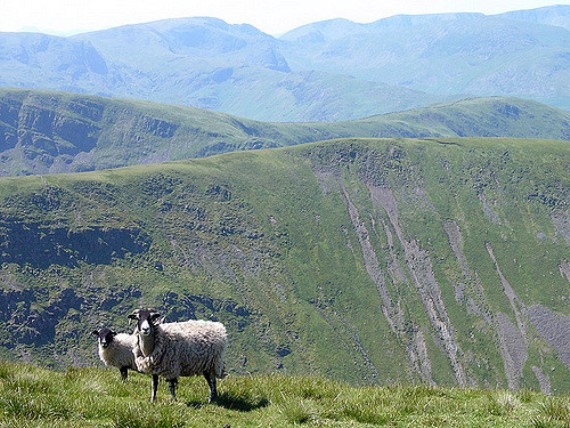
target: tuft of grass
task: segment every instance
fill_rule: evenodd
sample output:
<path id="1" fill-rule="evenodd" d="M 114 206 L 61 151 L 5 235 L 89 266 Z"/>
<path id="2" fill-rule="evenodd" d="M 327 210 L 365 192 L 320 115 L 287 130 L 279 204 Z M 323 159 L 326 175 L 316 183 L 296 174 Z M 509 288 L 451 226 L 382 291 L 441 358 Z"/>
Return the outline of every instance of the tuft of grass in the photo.
<path id="1" fill-rule="evenodd" d="M 318 412 L 311 400 L 308 400 L 297 397 L 292 400 L 284 400 L 283 404 L 278 406 L 278 412 L 286 422 L 294 425 L 307 423 L 318 420 Z"/>
<path id="2" fill-rule="evenodd" d="M 532 418 L 532 426 L 537 428 L 552 427 L 570 427 L 570 401 L 565 402 L 549 397 L 538 405 L 538 415 Z"/>

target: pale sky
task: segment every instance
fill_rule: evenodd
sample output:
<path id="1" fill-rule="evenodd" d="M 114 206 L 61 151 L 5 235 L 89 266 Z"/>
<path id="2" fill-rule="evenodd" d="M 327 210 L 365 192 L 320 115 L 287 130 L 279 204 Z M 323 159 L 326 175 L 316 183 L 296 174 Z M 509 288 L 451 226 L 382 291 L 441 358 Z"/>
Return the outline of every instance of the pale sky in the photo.
<path id="1" fill-rule="evenodd" d="M 0 0 L 0 32 L 36 31 L 50 34 L 67 35 L 109 28 L 127 24 L 141 23 L 170 18 L 207 16 L 219 18 L 231 24 L 247 23 L 268 34 L 278 35 L 308 23 L 335 18 L 345 18 L 358 23 L 367 23 L 398 14 L 424 14 L 454 12 L 479 12 L 490 15 L 515 10 L 529 9 L 558 4 L 570 5 L 570 1 L 540 0 L 324 0 L 122 0 Z"/>

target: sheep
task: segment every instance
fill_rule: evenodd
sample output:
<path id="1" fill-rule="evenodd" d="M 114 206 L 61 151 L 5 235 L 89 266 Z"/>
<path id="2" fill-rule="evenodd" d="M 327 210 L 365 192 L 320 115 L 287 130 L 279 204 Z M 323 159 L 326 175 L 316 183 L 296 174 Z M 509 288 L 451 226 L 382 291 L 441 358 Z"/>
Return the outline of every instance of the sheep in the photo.
<path id="1" fill-rule="evenodd" d="M 126 381 L 128 377 L 128 369 L 137 371 L 134 355 L 132 351 L 137 343 L 137 336 L 134 334 L 118 333 L 108 328 L 101 328 L 103 329 L 93 331 L 92 334 L 98 337 L 98 351 L 100 359 L 108 366 L 118 367 L 120 371 L 122 380 Z"/>
<path id="2" fill-rule="evenodd" d="M 138 322 L 135 331 L 137 338 L 137 343 L 133 351 L 137 367 L 140 372 L 152 374 L 152 385 L 151 402 L 156 400 L 157 389 L 160 375 L 169 382 L 169 387 L 172 399 L 176 401 L 176 387 L 180 376 L 204 375 L 210 389 L 209 400 L 210 404 L 218 399 L 216 384 L 216 378 L 222 378 L 226 376 L 224 364 L 224 358 L 227 346 L 227 333 L 223 323 L 197 320 L 160 324 L 159 320 L 160 314 L 151 308 L 135 310 L 128 318 Z"/>

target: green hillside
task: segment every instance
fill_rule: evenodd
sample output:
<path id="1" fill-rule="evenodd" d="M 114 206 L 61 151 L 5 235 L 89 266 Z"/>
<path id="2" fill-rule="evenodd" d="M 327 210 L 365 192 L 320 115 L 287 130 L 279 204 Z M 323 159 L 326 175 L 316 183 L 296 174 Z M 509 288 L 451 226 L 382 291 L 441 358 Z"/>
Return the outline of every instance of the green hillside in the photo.
<path id="1" fill-rule="evenodd" d="M 431 427 L 435 426 L 458 427 L 567 427 L 570 420 L 570 397 L 550 397 L 529 391 L 481 390 L 450 388 L 414 387 L 356 387 L 315 377 L 271 376 L 235 376 L 222 380 L 220 387 L 221 394 L 218 404 L 206 404 L 204 397 L 206 391 L 204 379 L 184 378 L 180 383 L 178 405 L 172 405 L 163 384 L 157 402 L 149 405 L 149 377 L 137 374 L 132 375 L 128 382 L 121 382 L 116 372 L 89 368 L 54 372 L 29 365 L 0 363 L 0 425 L 8 427 L 166 427 L 265 427 L 314 426 L 355 427 L 390 426 Z"/>
<path id="2" fill-rule="evenodd" d="M 1 266 L 0 317 L 5 327 L 0 335 L 1 356 L 59 367 L 98 364 L 91 330 L 104 324 L 120 331 L 130 330 L 125 316 L 138 306 L 156 306 L 169 321 L 195 317 L 222 320 L 229 328 L 231 340 L 227 366 L 233 374 L 278 372 L 290 374 L 314 374 L 359 384 L 422 384 L 439 386 L 526 388 L 557 394 L 570 392 L 569 222 L 570 147 L 566 141 L 453 138 L 445 139 L 345 139 L 280 149 L 227 154 L 189 161 L 77 174 L 0 179 L 0 244 Z"/>
<path id="3" fill-rule="evenodd" d="M 233 151 L 280 147 L 344 137 L 389 137 L 394 138 L 457 137 L 503 137 L 561 139 L 570 139 L 570 113 L 527 100 L 498 97 L 465 100 L 397 113 L 376 116 L 354 121 L 327 123 L 276 123 L 260 122 L 195 108 L 156 104 L 132 100 L 120 100 L 59 92 L 0 89 L 0 176 L 8 176 L 86 171 L 186 159 Z"/>

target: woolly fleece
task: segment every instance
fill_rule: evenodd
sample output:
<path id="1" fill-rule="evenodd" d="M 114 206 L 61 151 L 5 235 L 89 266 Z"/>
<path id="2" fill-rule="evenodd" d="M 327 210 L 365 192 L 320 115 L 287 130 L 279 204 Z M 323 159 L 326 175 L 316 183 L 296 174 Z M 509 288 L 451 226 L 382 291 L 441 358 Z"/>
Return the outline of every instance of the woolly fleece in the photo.
<path id="1" fill-rule="evenodd" d="M 227 344 L 227 333 L 223 323 L 199 320 L 174 323 L 167 323 L 154 326 L 154 349 L 150 355 L 145 357 L 141 351 L 141 346 L 135 345 L 134 353 L 138 370 L 144 373 L 159 375 L 167 379 L 173 379 L 183 376 L 201 375 L 205 373 L 210 373 L 221 379 L 225 376 L 224 367 L 224 360 Z"/>

